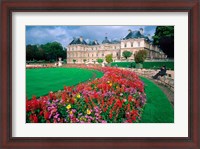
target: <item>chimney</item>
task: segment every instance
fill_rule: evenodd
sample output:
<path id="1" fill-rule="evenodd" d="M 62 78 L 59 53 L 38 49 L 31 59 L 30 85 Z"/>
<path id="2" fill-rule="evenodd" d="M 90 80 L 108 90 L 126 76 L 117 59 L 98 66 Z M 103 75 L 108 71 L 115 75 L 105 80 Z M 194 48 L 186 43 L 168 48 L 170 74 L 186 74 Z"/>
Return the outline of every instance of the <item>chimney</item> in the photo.
<path id="1" fill-rule="evenodd" d="M 133 31 L 130 29 L 127 31 L 130 33 Z"/>
<path id="2" fill-rule="evenodd" d="M 81 35 L 80 38 L 79 38 L 82 43 L 83 41 L 83 37 Z"/>
<path id="3" fill-rule="evenodd" d="M 139 30 L 142 35 L 143 35 L 144 31 L 143 32 L 143 28 L 140 28 Z"/>

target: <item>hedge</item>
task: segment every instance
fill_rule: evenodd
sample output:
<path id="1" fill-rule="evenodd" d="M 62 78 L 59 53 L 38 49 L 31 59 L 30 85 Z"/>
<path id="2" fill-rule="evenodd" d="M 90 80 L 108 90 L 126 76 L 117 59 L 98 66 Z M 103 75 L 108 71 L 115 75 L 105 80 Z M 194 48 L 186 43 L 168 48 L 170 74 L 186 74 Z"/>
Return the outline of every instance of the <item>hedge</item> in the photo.
<path id="1" fill-rule="evenodd" d="M 167 69 L 174 70 L 174 61 L 163 61 L 165 62 L 161 61 L 159 61 L 154 62 L 144 62 L 143 64 L 143 68 L 150 69 L 158 69 L 164 65 L 165 65 Z M 135 68 L 136 67 L 136 63 L 134 62 L 113 62 L 112 61 L 111 66 L 116 66 L 117 64 L 117 67 L 131 68 Z"/>

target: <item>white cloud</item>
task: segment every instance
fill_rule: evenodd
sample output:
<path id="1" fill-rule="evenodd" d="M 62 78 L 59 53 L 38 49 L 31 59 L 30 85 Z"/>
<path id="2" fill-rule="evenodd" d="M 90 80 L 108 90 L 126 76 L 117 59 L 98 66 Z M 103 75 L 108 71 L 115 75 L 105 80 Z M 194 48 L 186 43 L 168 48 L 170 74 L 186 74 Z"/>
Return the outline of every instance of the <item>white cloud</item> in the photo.
<path id="1" fill-rule="evenodd" d="M 83 36 L 84 39 L 91 40 L 97 40 L 100 44 L 106 35 L 111 40 L 119 40 L 127 35 L 129 29 L 133 30 L 137 30 L 142 27 L 143 29 L 144 27 L 144 33 L 147 34 L 149 33 L 152 34 L 155 32 L 155 27 L 143 26 L 30 26 L 32 27 L 27 27 L 26 34 L 26 40 L 27 44 L 44 44 L 48 42 L 56 41 L 60 42 L 65 48 L 73 39 L 73 37 L 78 37 Z"/>

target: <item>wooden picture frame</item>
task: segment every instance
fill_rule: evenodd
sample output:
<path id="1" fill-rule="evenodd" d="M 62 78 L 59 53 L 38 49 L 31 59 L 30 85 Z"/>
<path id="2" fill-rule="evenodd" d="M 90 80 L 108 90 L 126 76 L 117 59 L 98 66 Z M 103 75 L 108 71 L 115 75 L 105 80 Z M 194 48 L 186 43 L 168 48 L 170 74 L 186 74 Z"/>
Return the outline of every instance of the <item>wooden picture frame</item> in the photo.
<path id="1" fill-rule="evenodd" d="M 94 0 L 96 1 L 88 0 L 83 1 L 79 0 L 58 1 L 36 0 L 26 0 L 28 1 L 20 0 L 5 0 L 1 2 L 1 49 L 0 47 L 1 55 L 1 77 L 0 112 L 0 148 L 6 149 L 13 148 L 88 148 L 155 148 L 167 148 L 196 149 L 200 149 L 200 124 L 199 83 L 199 45 L 200 37 L 199 26 L 200 2 L 197 0 L 173 0 L 175 1 L 167 0 L 149 0 L 151 1 L 143 0 L 139 1 L 127 0 L 119 0 L 115 1 L 109 0 Z M 59 138 L 29 137 L 30 138 L 22 137 L 18 137 L 16 138 L 12 137 L 12 12 L 82 12 L 87 12 L 188 12 L 189 18 L 188 22 L 189 28 L 189 36 L 188 40 L 189 46 L 189 55 L 188 59 L 189 63 L 189 76 L 188 80 L 189 88 L 188 92 L 189 96 L 188 98 L 189 104 L 188 103 L 189 113 L 189 129 L 188 127 L 189 135 L 190 136 L 181 138 L 177 137 L 172 138 L 140 138 L 142 137 L 134 138 L 127 138 L 119 137 L 113 138 L 107 137 L 99 138 L 101 137 L 89 138 Z"/>

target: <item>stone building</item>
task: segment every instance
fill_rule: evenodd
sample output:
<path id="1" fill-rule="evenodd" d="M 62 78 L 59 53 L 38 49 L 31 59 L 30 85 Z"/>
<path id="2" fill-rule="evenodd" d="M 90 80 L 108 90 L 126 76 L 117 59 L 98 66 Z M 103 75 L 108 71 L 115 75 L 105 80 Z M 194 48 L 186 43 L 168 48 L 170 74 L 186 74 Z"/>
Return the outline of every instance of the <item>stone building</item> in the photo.
<path id="1" fill-rule="evenodd" d="M 97 40 L 91 41 L 88 43 L 84 40 L 82 36 L 78 38 L 74 38 L 68 46 L 67 49 L 67 63 L 73 63 L 74 60 L 76 60 L 76 63 L 96 63 L 97 59 L 100 58 L 104 60 L 105 62 L 105 56 L 111 53 L 113 57 L 113 61 L 123 61 L 126 59 L 121 54 L 125 51 L 129 51 L 133 53 L 129 60 L 134 60 L 134 53 L 140 50 L 146 50 L 147 52 L 147 59 L 162 59 L 166 58 L 166 56 L 161 49 L 158 48 L 158 46 L 153 45 L 151 39 L 150 41 L 150 37 L 144 35 L 142 27 L 140 30 L 134 31 L 129 30 L 129 32 L 126 37 L 118 41 L 119 40 L 109 40 L 106 36 L 105 38 L 100 45 Z"/>

